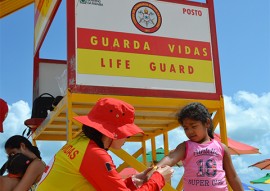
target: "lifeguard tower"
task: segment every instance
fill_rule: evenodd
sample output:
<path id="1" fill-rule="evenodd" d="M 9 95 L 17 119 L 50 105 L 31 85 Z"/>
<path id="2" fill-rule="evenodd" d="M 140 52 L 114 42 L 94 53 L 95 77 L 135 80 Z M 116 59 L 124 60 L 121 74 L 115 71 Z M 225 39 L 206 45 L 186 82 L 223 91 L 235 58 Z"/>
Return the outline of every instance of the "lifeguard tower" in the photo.
<path id="1" fill-rule="evenodd" d="M 130 165 L 140 172 L 146 168 L 146 140 L 151 142 L 153 160 L 156 156 L 156 136 L 163 136 L 165 154 L 169 154 L 169 142 L 178 140 L 168 140 L 168 132 L 179 126 L 176 115 L 180 108 L 191 102 L 202 102 L 213 115 L 213 122 L 215 127 L 219 126 L 222 142 L 227 143 L 227 136 L 220 73 L 215 21 L 213 0 L 207 0 L 203 2 L 183 0 L 142 1 L 136 0 L 66 0 L 67 30 L 67 60 L 53 60 L 49 58 L 39 58 L 40 49 L 60 4 L 64 2 L 60 0 L 35 0 L 35 22 L 33 99 L 44 93 L 50 93 L 55 96 L 63 95 L 64 97 L 54 110 L 50 112 L 46 119 L 39 123 L 32 124 L 35 130 L 32 136 L 34 142 L 38 141 L 55 140 L 67 141 L 72 139 L 81 132 L 81 127 L 72 117 L 79 115 L 86 115 L 99 98 L 106 97 L 112 97 L 123 100 L 133 105 L 136 110 L 135 123 L 144 130 L 145 134 L 132 137 L 127 141 L 141 143 L 141 147 L 134 153 L 129 153 L 123 150 L 113 152 L 125 162 L 119 166 L 118 171 Z M 167 183 L 163 190 L 182 190 L 182 180 L 175 189 Z M 142 154 L 144 162 L 140 163 L 136 158 Z M 25 5 L 34 1 L 24 1 Z"/>

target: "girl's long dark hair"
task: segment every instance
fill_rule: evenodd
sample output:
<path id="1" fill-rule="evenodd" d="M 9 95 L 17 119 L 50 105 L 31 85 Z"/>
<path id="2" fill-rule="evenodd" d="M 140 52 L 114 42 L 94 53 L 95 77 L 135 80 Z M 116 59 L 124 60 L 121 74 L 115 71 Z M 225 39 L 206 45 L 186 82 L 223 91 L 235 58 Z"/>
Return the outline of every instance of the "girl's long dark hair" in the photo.
<path id="1" fill-rule="evenodd" d="M 191 119 L 202 122 L 202 124 L 206 124 L 208 119 L 210 120 L 210 126 L 207 130 L 208 134 L 210 138 L 214 139 L 214 137 L 213 133 L 214 129 L 212 120 L 211 115 L 208 111 L 208 109 L 202 104 L 198 102 L 193 102 L 184 107 L 179 113 L 177 117 L 178 117 L 178 122 L 181 124 L 183 124 L 184 119 L 188 118 Z"/>
<path id="2" fill-rule="evenodd" d="M 95 129 L 86 125 L 83 125 L 82 128 L 82 130 L 85 135 L 86 136 L 90 139 L 94 141 L 99 147 L 105 149 L 104 146 L 103 142 L 102 141 L 102 136 L 104 135 Z"/>
<path id="3" fill-rule="evenodd" d="M 2 176 L 5 172 L 7 168 L 7 162 L 5 162 L 1 168 L 0 171 L 0 176 Z"/>
<path id="4" fill-rule="evenodd" d="M 26 171 L 28 167 L 32 161 L 29 157 L 26 156 L 21 153 L 17 153 L 17 154 L 10 156 L 7 162 L 7 171 L 12 174 L 14 174 L 23 175 Z"/>
<path id="5" fill-rule="evenodd" d="M 32 161 L 29 157 L 26 156 L 21 153 L 16 153 L 16 154 L 9 156 L 7 161 L 2 167 L 0 171 L 0 175 L 2 176 L 5 172 L 6 171 L 8 171 L 8 173 L 19 175 L 23 175 L 26 171 L 28 167 Z"/>
<path id="6" fill-rule="evenodd" d="M 41 156 L 41 154 L 39 150 L 36 146 L 33 146 L 31 142 L 26 138 L 23 136 L 19 135 L 15 135 L 11 137 L 6 141 L 5 145 L 5 149 L 9 148 L 10 149 L 15 149 L 13 148 L 19 149 L 21 147 L 21 143 L 24 143 L 26 147 L 27 148 L 32 152 L 40 159 L 42 159 Z"/>

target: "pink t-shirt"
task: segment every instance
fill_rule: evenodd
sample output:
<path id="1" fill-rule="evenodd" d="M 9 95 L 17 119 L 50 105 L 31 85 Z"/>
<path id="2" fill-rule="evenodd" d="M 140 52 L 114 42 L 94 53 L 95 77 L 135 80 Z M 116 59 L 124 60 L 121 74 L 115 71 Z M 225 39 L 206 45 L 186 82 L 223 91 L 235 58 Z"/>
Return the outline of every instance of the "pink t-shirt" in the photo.
<path id="1" fill-rule="evenodd" d="M 224 149 L 222 145 L 218 142 L 214 140 L 210 141 L 210 142 L 202 144 L 190 141 L 185 142 L 186 149 L 185 158 L 182 162 L 184 167 L 184 191 L 193 191 L 197 190 L 204 191 L 227 191 L 228 189 L 226 181 L 225 172 L 223 168 L 223 161 Z"/>

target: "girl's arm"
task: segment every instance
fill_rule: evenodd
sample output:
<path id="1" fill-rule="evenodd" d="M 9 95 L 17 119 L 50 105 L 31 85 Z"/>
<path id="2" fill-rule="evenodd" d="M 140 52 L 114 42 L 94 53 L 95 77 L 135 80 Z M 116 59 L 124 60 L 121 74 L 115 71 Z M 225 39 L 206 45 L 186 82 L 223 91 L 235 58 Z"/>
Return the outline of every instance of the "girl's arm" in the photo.
<path id="1" fill-rule="evenodd" d="M 13 190 L 14 191 L 26 191 L 31 188 L 32 185 L 37 182 L 43 173 L 45 169 L 45 166 L 41 160 L 37 159 L 35 161 L 34 159 L 28 167 L 24 175 L 20 181 L 17 185 Z"/>
<path id="2" fill-rule="evenodd" d="M 172 167 L 178 163 L 180 161 L 184 159 L 185 155 L 185 142 L 184 142 L 180 144 L 166 156 L 160 161 L 155 165 L 158 167 L 168 166 Z M 136 182 L 142 182 L 140 183 L 147 181 L 152 175 L 154 171 L 155 173 L 155 169 L 150 169 L 148 168 L 143 172 L 137 175 L 134 176 L 139 179 L 136 180 Z"/>
<path id="3" fill-rule="evenodd" d="M 159 162 L 158 162 L 157 166 L 163 166 L 167 165 L 172 167 L 172 166 L 176 165 L 179 161 L 184 159 L 185 155 L 185 142 L 184 142 L 180 144 L 172 151 Z"/>
<path id="4" fill-rule="evenodd" d="M 241 191 L 245 191 L 244 190 L 242 186 L 241 182 L 234 168 L 229 151 L 226 145 L 222 144 L 224 148 L 223 166 L 224 169 L 226 174 L 226 177 L 230 185 L 233 190 Z"/>

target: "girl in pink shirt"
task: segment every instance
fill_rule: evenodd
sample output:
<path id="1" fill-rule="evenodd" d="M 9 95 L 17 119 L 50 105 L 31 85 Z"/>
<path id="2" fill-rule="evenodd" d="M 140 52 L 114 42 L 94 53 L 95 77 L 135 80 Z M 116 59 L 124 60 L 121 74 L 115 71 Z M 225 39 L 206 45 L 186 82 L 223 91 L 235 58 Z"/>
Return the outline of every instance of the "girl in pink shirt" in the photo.
<path id="1" fill-rule="evenodd" d="M 183 178 L 184 182 L 184 191 L 192 191 L 196 190 L 205 191 L 227 191 L 228 187 L 226 181 L 227 180 L 234 191 L 244 191 L 240 180 L 236 172 L 232 163 L 229 151 L 226 145 L 214 140 L 212 119 L 206 107 L 200 103 L 195 102 L 188 105 L 183 108 L 178 115 L 178 121 L 183 126 L 185 133 L 189 140 L 179 144 L 176 148 L 160 161 L 156 166 L 161 166 L 166 165 L 173 166 L 181 160 L 184 167 L 184 174 Z"/>

